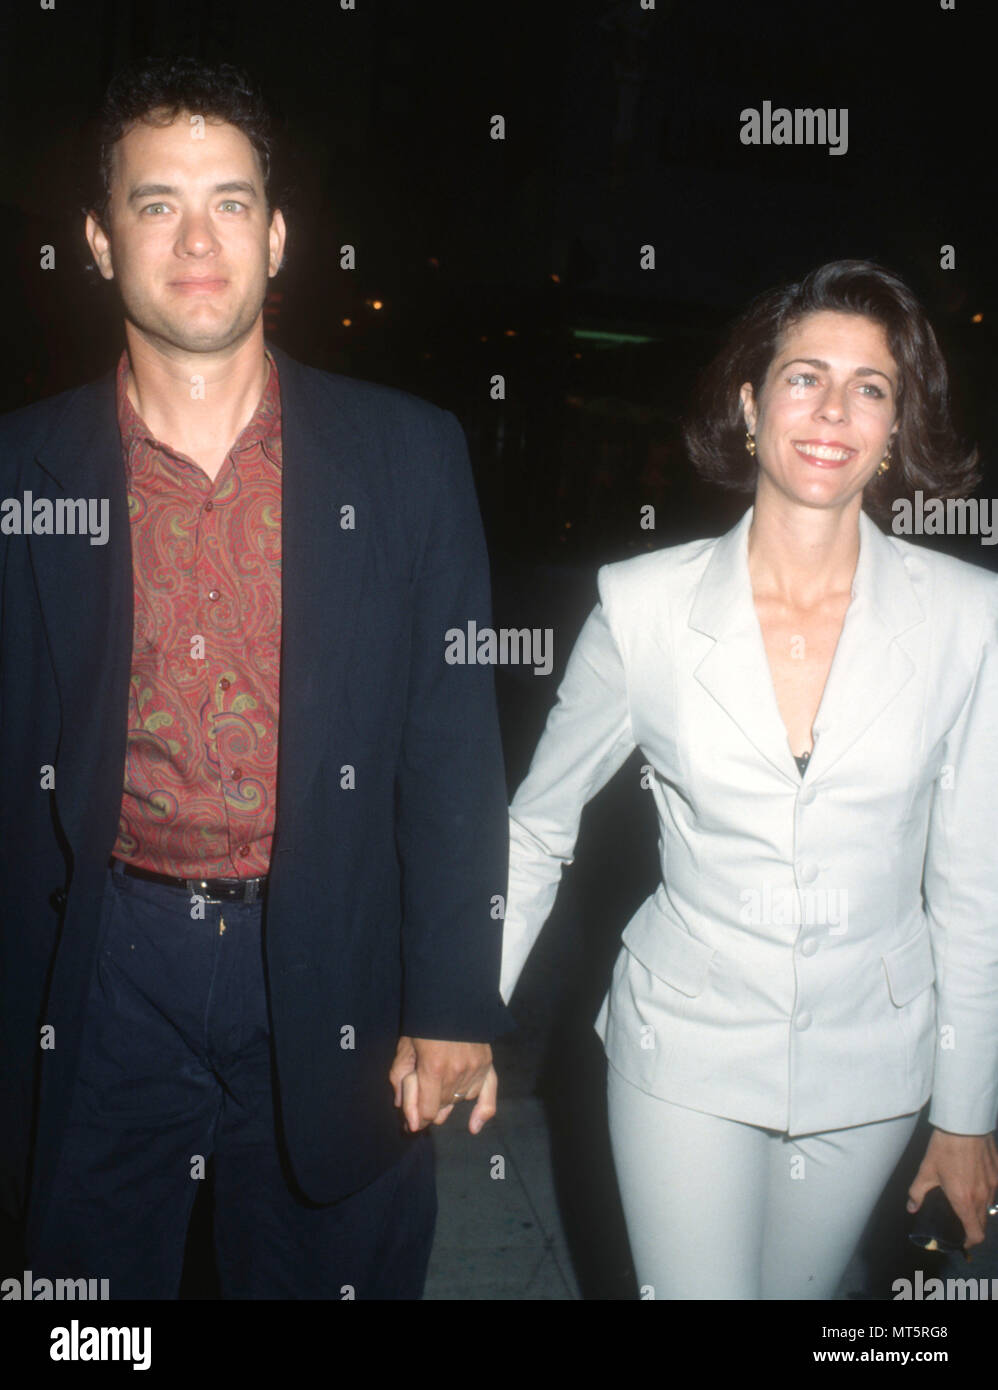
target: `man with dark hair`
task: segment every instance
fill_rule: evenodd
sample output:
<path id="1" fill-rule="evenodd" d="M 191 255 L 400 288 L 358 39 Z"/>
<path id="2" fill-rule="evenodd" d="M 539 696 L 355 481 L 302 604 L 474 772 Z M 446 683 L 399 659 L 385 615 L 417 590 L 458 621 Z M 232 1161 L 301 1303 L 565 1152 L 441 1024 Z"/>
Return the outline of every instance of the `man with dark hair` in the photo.
<path id="1" fill-rule="evenodd" d="M 262 304 L 284 255 L 285 219 L 267 198 L 270 138 L 264 106 L 241 71 L 179 59 L 123 73 L 107 91 L 102 122 L 103 192 L 85 223 L 98 272 L 118 286 L 127 348 L 104 379 L 10 414 L 0 424 L 4 524 L 0 538 L 0 764 L 2 1193 L 7 1210 L 26 1217 L 27 1260 L 36 1276 L 108 1278 L 111 1297 L 176 1298 L 189 1216 L 208 1159 L 214 1160 L 216 1257 L 223 1298 L 412 1298 L 421 1296 L 437 1207 L 429 1131 L 466 1098 L 473 1134 L 496 1112 L 490 1041 L 509 1026 L 497 989 L 507 854 L 506 796 L 491 671 L 445 661 L 447 629 L 490 622 L 486 551 L 462 430 L 452 415 L 402 392 L 305 367 L 263 338 Z"/>

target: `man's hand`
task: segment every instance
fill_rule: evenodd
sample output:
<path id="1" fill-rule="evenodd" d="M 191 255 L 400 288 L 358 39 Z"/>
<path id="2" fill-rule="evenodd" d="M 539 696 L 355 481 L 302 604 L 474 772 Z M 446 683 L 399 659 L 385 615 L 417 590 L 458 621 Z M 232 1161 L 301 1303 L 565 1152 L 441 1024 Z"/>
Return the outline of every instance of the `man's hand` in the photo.
<path id="1" fill-rule="evenodd" d="M 456 1103 L 456 1093 L 462 1099 L 477 1099 L 469 1120 L 468 1130 L 475 1135 L 496 1112 L 497 1075 L 493 1066 L 491 1048 L 488 1044 L 422 1039 L 403 1036 L 399 1040 L 395 1058 L 388 1077 L 395 1094 L 394 1105 L 402 1109 L 408 1129 L 415 1133 L 431 1123 L 444 1124 Z"/>
<path id="2" fill-rule="evenodd" d="M 918 1211 L 926 1194 L 934 1186 L 941 1186 L 965 1232 L 964 1251 L 983 1243 L 985 1236 L 985 1221 L 998 1184 L 998 1156 L 993 1135 L 960 1135 L 934 1128 L 919 1171 L 909 1189 L 908 1211 Z"/>

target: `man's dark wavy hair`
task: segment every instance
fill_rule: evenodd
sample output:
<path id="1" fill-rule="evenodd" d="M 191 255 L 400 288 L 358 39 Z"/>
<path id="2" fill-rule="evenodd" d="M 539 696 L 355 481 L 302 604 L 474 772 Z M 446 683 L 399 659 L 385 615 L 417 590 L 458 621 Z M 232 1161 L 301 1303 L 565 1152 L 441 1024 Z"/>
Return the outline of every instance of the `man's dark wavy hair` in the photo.
<path id="1" fill-rule="evenodd" d="M 890 471 L 872 478 L 864 490 L 863 507 L 881 520 L 891 518 L 891 498 L 921 491 L 928 497 L 967 497 L 980 481 L 977 450 L 963 447 L 950 420 L 948 371 L 935 335 L 919 300 L 899 276 L 872 261 L 838 260 L 813 269 L 801 281 L 777 287 L 758 296 L 733 326 L 723 347 L 701 375 L 691 411 L 683 423 L 683 434 L 693 466 L 702 478 L 739 491 L 754 493 L 758 465 L 745 448 L 746 429 L 739 392 L 743 382 L 750 382 L 757 400 L 782 335 L 809 314 L 827 310 L 864 315 L 883 326 L 891 353 L 899 369 L 897 432 L 892 439 Z"/>
<path id="2" fill-rule="evenodd" d="M 103 229 L 107 231 L 113 151 L 116 144 L 139 120 L 156 125 L 169 125 L 183 111 L 232 124 L 246 135 L 257 154 L 262 173 L 267 216 L 271 217 L 271 166 L 275 143 L 274 122 L 264 97 L 245 71 L 227 62 L 212 64 L 187 55 L 142 60 L 120 70 L 109 84 L 96 117 L 94 139 L 99 149 L 98 164 L 99 183 L 88 200 L 87 212 L 91 210 Z"/>

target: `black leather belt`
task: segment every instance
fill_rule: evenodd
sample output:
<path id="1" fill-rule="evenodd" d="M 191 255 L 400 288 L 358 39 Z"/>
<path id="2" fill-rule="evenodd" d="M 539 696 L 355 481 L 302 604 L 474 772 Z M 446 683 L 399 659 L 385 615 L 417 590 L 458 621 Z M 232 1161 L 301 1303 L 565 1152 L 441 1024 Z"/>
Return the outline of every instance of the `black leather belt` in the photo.
<path id="1" fill-rule="evenodd" d="M 190 896 L 198 895 L 208 902 L 229 901 L 252 903 L 264 895 L 268 881 L 266 876 L 238 879 L 187 879 L 163 874 L 138 867 L 112 856 L 109 862 L 112 869 L 136 878 L 183 890 Z"/>

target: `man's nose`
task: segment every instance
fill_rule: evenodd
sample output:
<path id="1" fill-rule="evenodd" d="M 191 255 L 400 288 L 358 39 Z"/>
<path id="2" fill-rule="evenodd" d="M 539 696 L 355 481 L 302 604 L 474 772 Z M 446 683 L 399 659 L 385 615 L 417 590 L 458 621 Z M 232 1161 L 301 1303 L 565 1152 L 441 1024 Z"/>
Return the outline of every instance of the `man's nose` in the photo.
<path id="1" fill-rule="evenodd" d="M 195 212 L 187 212 L 182 218 L 178 234 L 178 246 L 185 254 L 196 255 L 205 255 L 218 249 L 218 240 L 208 217 L 205 213 Z"/>

